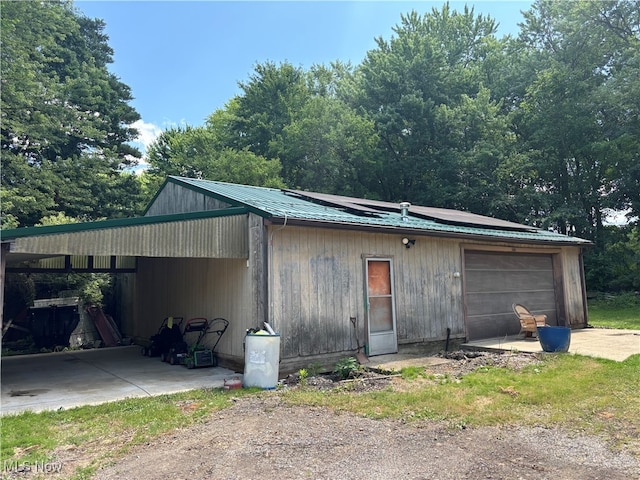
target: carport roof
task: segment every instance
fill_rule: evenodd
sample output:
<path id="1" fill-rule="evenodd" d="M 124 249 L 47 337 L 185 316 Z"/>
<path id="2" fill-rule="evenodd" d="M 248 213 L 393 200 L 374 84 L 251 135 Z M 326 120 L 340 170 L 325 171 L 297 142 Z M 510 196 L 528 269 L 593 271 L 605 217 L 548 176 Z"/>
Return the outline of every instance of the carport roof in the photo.
<path id="1" fill-rule="evenodd" d="M 171 176 L 166 180 L 236 206 L 243 206 L 263 217 L 290 223 L 323 223 L 355 228 L 369 228 L 401 231 L 435 235 L 492 238 L 510 241 L 556 244 L 588 245 L 592 242 L 586 240 L 507 221 L 456 210 L 418 206 L 410 206 L 407 217 L 403 217 L 400 205 L 394 203 L 294 190 L 250 186 L 198 179 Z"/>
<path id="2" fill-rule="evenodd" d="M 135 270 L 135 257 L 232 258 L 239 259 L 248 258 L 248 247 L 246 215 L 250 211 L 244 207 L 231 207 L 220 210 L 118 219 L 84 223 L 14 229 L 0 232 L 7 268 L 12 271 L 79 271 L 90 272 L 103 271 L 118 272 Z M 52 260 L 41 263 L 47 258 Z"/>

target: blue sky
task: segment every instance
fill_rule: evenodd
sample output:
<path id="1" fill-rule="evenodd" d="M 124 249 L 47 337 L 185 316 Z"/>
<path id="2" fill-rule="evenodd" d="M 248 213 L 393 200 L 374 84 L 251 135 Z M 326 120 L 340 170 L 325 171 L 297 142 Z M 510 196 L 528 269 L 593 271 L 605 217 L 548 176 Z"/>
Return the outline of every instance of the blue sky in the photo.
<path id="1" fill-rule="evenodd" d="M 109 69 L 132 89 L 134 99 L 131 103 L 143 118 L 137 125 L 141 133 L 141 146 L 148 143 L 164 129 L 180 125 L 202 125 L 207 117 L 240 92 L 238 82 L 248 81 L 256 64 L 272 61 L 277 64 L 285 61 L 307 70 L 314 64 L 328 64 L 336 59 L 358 65 L 370 50 L 376 48 L 375 37 L 390 39 L 393 34 L 392 28 L 400 23 L 400 15 L 415 10 L 422 15 L 443 5 L 443 1 L 321 1 L 256 1 L 108 1 L 76 0 L 75 7 L 85 16 L 104 19 L 110 46 L 114 49 L 114 62 Z M 475 12 L 491 16 L 500 23 L 498 35 L 516 34 L 522 18 L 521 11 L 529 9 L 532 1 L 501 1 L 449 2 L 452 9 L 463 11 L 465 3 L 475 8 Z"/>

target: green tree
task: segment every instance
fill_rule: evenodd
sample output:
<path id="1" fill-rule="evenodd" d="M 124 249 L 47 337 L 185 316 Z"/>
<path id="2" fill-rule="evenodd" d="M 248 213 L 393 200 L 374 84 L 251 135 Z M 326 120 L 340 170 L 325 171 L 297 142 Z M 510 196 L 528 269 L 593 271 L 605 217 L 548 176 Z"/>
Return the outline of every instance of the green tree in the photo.
<path id="1" fill-rule="evenodd" d="M 273 144 L 280 157 L 288 159 L 290 167 L 287 178 L 289 187 L 322 192 L 361 197 L 371 196 L 369 188 L 373 182 L 382 181 L 382 174 L 376 161 L 378 140 L 374 130 L 373 123 L 358 115 L 347 105 L 334 97 L 314 96 L 301 109 L 289 125 L 285 126 L 282 133 Z"/>
<path id="2" fill-rule="evenodd" d="M 291 112 L 290 121 L 270 143 L 272 154 L 281 159 L 288 167 L 285 181 L 289 187 L 337 194 L 357 196 L 371 196 L 370 186 L 383 178 L 379 167 L 377 146 L 379 142 L 373 124 L 345 102 L 340 90 L 352 76 L 351 65 L 334 61 L 330 66 L 313 65 L 306 75 L 306 82 L 309 95 L 304 103 L 296 110 Z"/>
<path id="3" fill-rule="evenodd" d="M 590 291 L 611 292 L 638 291 L 640 287 L 640 230 L 638 226 L 627 225 L 623 227 L 613 226 L 605 226 L 602 231 L 601 240 L 594 250 L 585 255 L 585 268 L 587 285 Z"/>
<path id="4" fill-rule="evenodd" d="M 1 121 L 3 226 L 31 226 L 42 217 L 64 211 L 68 216 L 89 219 L 127 215 L 139 209 L 138 187 L 135 178 L 120 173 L 135 163 L 141 153 L 127 144 L 138 134 L 130 125 L 140 117 L 128 103 L 132 99 L 130 89 L 106 69 L 112 58 L 112 51 L 103 32 L 104 24 L 101 20 L 87 18 L 76 13 L 70 1 L 46 2 L 3 2 L 1 19 L 2 61 Z"/>
<path id="5" fill-rule="evenodd" d="M 234 112 L 232 130 L 235 134 L 235 141 L 229 146 L 239 150 L 246 148 L 258 156 L 268 159 L 279 159 L 282 165 L 282 175 L 286 184 L 292 183 L 295 167 L 293 160 L 279 157 L 279 153 L 272 143 L 292 121 L 293 115 L 301 110 L 310 96 L 303 70 L 286 62 L 276 66 L 273 62 L 267 62 L 256 65 L 255 70 L 247 82 L 239 82 L 242 93 L 237 99 L 237 107 Z"/>
<path id="6" fill-rule="evenodd" d="M 369 52 L 356 74 L 358 88 L 352 100 L 366 111 L 367 116 L 374 122 L 379 135 L 385 181 L 372 186 L 381 198 L 392 201 L 407 200 L 425 205 L 472 209 L 486 214 L 490 204 L 462 204 L 473 194 L 460 192 L 465 185 L 472 187 L 471 177 L 491 179 L 499 159 L 495 155 L 500 145 L 496 145 L 492 155 L 487 155 L 492 138 L 508 138 L 507 122 L 492 118 L 483 120 L 502 130 L 496 133 L 477 123 L 475 128 L 462 125 L 474 112 L 495 116 L 503 114 L 482 86 L 488 81 L 482 68 L 483 60 L 502 46 L 495 38 L 496 24 L 491 18 L 475 15 L 473 9 L 465 8 L 461 14 L 446 5 L 422 16 L 414 12 L 401 16 L 401 25 L 394 27 L 395 36 L 388 42 L 379 37 L 377 48 Z M 484 149 L 485 155 L 476 153 L 478 149 Z"/>
<path id="7" fill-rule="evenodd" d="M 604 213 L 607 208 L 619 208 L 633 205 L 633 198 L 638 191 L 633 179 L 638 174 L 632 167 L 638 163 L 637 115 L 630 116 L 629 108 L 637 108 L 637 99 L 626 93 L 638 88 L 639 77 L 631 78 L 631 72 L 638 73 L 635 61 L 639 44 L 637 2 L 558 2 L 539 0 L 526 15 L 520 39 L 533 52 L 536 59 L 535 68 L 529 68 L 532 79 L 520 108 L 521 114 L 516 122 L 525 149 L 535 152 L 539 163 L 537 188 L 549 196 L 548 209 L 539 213 L 543 222 L 563 232 L 573 232 L 586 238 L 597 239 L 603 228 Z M 617 28 L 622 25 L 629 27 L 622 35 Z M 612 14 L 617 19 L 612 24 Z"/>
<path id="8" fill-rule="evenodd" d="M 168 174 L 179 176 L 261 186 L 279 187 L 284 185 L 280 176 L 280 164 L 278 160 L 268 160 L 253 153 L 247 148 L 236 150 L 222 145 L 219 140 L 219 131 L 210 127 L 194 127 L 189 126 L 182 128 L 175 128 L 164 131 L 150 146 L 147 152 L 147 160 L 150 165 L 146 180 L 158 186 Z M 215 119 L 221 118 L 222 113 L 214 114 Z"/>

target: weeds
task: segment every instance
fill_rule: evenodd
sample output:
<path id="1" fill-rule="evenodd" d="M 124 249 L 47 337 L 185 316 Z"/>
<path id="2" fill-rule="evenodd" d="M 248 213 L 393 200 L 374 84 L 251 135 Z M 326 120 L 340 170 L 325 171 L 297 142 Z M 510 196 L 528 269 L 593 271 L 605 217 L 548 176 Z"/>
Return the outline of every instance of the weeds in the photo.
<path id="1" fill-rule="evenodd" d="M 298 371 L 300 385 L 304 387 L 305 386 L 307 385 L 307 379 L 309 375 L 309 372 L 305 369 L 303 368 Z"/>
<path id="2" fill-rule="evenodd" d="M 401 377 L 405 380 L 414 380 L 420 377 L 426 377 L 426 373 L 424 367 L 410 366 L 409 367 L 405 367 L 401 369 L 400 373 Z"/>
<path id="3" fill-rule="evenodd" d="M 360 370 L 360 365 L 355 357 L 344 357 L 336 363 L 334 371 L 342 380 L 346 379 L 354 376 L 356 372 Z"/>

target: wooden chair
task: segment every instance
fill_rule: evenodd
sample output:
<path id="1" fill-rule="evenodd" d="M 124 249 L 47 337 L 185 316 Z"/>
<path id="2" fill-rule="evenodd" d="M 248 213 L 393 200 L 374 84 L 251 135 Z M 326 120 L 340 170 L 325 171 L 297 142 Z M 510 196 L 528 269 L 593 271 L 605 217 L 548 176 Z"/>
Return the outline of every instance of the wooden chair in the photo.
<path id="1" fill-rule="evenodd" d="M 521 325 L 521 329 L 519 333 L 524 333 L 524 338 L 537 336 L 537 327 L 546 325 L 547 316 L 543 314 L 539 315 L 535 315 L 522 305 L 518 304 L 513 304 L 512 307 L 515 314 L 518 318 Z"/>

